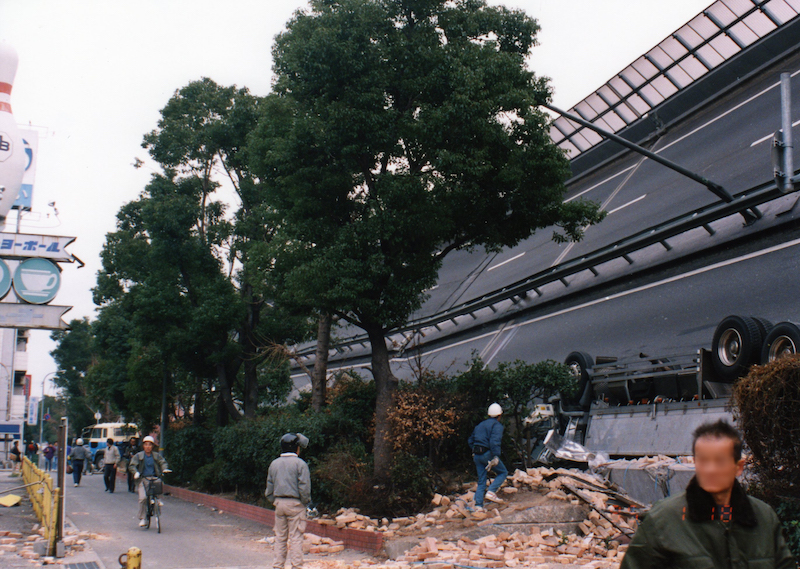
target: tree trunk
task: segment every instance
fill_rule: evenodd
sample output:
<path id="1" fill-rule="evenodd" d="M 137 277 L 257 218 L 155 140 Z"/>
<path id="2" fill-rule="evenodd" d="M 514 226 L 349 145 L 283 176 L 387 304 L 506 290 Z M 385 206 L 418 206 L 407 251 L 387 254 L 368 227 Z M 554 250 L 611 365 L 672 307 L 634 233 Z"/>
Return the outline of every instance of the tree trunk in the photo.
<path id="1" fill-rule="evenodd" d="M 259 360 L 258 347 L 255 341 L 255 331 L 259 324 L 261 304 L 253 301 L 252 287 L 248 285 L 243 288 L 244 299 L 247 304 L 247 316 L 239 333 L 244 370 L 244 416 L 249 419 L 256 416 L 259 400 L 258 364 Z"/>
<path id="2" fill-rule="evenodd" d="M 243 363 L 244 371 L 244 414 L 245 418 L 252 418 L 256 416 L 259 396 L 257 363 L 251 357 L 247 357 L 247 352 Z"/>
<path id="3" fill-rule="evenodd" d="M 389 361 L 389 355 L 382 326 L 370 326 L 366 328 L 371 345 L 372 359 L 372 370 L 377 392 L 375 415 L 375 436 L 373 449 L 374 465 L 374 476 L 380 481 L 389 481 L 392 459 L 392 447 L 390 437 L 389 413 L 394 405 L 394 396 L 398 383 L 397 378 L 393 376 Z"/>
<path id="4" fill-rule="evenodd" d="M 221 362 L 217 364 L 217 371 L 220 388 L 220 396 L 227 412 L 230 417 L 237 420 L 241 418 L 241 414 L 240 413 L 234 404 L 232 394 L 232 385 L 230 378 L 235 377 L 235 373 L 229 376 L 229 371 L 225 363 Z"/>
<path id="5" fill-rule="evenodd" d="M 311 377 L 312 387 L 312 409 L 316 412 L 320 412 L 325 403 L 326 398 L 327 376 L 330 335 L 332 322 L 332 318 L 330 314 L 324 313 L 319 316 L 317 342 L 314 369 Z"/>

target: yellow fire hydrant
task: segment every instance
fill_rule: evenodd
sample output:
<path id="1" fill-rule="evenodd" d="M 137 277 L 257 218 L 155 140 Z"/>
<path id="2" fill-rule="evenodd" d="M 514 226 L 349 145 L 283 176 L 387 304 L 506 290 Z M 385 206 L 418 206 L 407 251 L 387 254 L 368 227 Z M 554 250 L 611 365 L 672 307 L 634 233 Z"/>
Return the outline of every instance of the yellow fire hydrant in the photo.
<path id="1" fill-rule="evenodd" d="M 136 547 L 130 547 L 127 553 L 120 554 L 119 561 L 122 568 L 127 569 L 141 569 L 142 551 Z"/>

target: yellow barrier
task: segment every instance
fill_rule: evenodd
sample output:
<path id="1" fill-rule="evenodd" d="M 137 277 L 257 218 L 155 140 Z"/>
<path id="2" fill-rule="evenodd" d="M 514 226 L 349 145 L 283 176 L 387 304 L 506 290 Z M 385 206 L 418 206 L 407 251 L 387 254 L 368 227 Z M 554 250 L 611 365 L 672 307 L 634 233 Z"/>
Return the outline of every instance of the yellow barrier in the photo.
<path id="1" fill-rule="evenodd" d="M 141 569 L 142 553 L 140 549 L 136 547 L 130 547 L 127 553 L 120 554 L 119 563 L 123 569 Z"/>
<path id="2" fill-rule="evenodd" d="M 32 463 L 26 456 L 22 458 L 22 475 L 25 484 L 41 482 L 32 486 L 28 486 L 27 490 L 34 510 L 41 525 L 45 530 L 44 536 L 47 541 L 47 555 L 55 555 L 57 532 L 58 509 L 60 489 L 56 488 L 51 477 Z"/>

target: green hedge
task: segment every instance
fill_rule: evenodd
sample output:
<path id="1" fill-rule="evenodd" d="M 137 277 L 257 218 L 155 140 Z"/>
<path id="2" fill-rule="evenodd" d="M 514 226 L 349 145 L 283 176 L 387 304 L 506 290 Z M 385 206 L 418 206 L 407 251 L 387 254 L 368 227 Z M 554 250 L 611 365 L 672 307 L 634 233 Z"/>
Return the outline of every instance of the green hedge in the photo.
<path id="1" fill-rule="evenodd" d="M 508 388 L 502 381 L 511 371 L 524 378 L 527 369 L 520 362 L 499 371 L 487 370 L 477 357 L 465 372 L 453 377 L 439 375 L 422 377 L 419 383 L 404 385 L 402 389 L 421 389 L 426 397 L 435 397 L 458 411 L 457 431 L 438 444 L 435 455 L 424 448 L 397 453 L 394 460 L 390 485 L 379 484 L 372 479 L 372 442 L 374 431 L 375 386 L 373 382 L 350 375 L 341 376 L 329 394 L 328 405 L 317 414 L 309 408 L 308 398 L 302 398 L 290 405 L 271 409 L 263 416 L 214 429 L 192 426 L 174 431 L 169 438 L 168 458 L 175 473 L 172 479 L 202 491 L 234 492 L 242 498 L 262 504 L 269 464 L 280 454 L 279 438 L 287 432 L 301 432 L 309 438 L 311 444 L 300 454 L 310 465 L 314 500 L 325 510 L 334 510 L 343 506 L 359 507 L 365 514 L 402 515 L 417 511 L 428 502 L 434 491 L 448 491 L 447 486 L 475 476 L 471 455 L 466 442 L 475 424 L 485 418 L 488 405 L 495 400 L 506 405 L 500 390 Z M 507 428 L 503 443 L 504 460 L 510 468 L 515 463 L 516 455 Z M 435 458 L 442 471 L 438 472 L 431 458 Z M 530 372 L 532 385 L 539 380 Z"/>

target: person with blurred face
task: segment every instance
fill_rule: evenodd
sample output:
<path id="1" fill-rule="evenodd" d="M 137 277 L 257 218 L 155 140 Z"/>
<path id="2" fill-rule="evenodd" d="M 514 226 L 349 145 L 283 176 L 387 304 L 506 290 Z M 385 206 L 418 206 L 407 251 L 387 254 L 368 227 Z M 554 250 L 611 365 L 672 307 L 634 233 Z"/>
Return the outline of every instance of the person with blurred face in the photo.
<path id="1" fill-rule="evenodd" d="M 786 544 L 778 518 L 770 506 L 757 499 L 747 496 L 737 479 L 743 472 L 745 460 L 742 456 L 743 441 L 737 430 L 726 421 L 703 424 L 694 431 L 693 450 L 696 474 L 689 483 L 686 491 L 656 503 L 642 522 L 623 559 L 620 569 L 693 568 L 715 569 L 722 568 L 796 569 L 796 562 Z"/>

